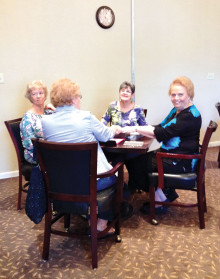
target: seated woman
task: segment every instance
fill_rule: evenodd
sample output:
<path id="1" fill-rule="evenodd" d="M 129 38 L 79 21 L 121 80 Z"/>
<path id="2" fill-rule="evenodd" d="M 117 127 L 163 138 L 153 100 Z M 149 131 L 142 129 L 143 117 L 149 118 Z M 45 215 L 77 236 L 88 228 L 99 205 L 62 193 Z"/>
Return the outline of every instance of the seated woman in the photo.
<path id="1" fill-rule="evenodd" d="M 137 132 L 148 137 L 157 139 L 157 141 L 162 143 L 161 148 L 157 151 L 181 154 L 191 154 L 198 153 L 201 122 L 201 116 L 197 108 L 193 103 L 194 91 L 194 86 L 191 80 L 183 75 L 174 79 L 170 86 L 168 93 L 174 106 L 168 115 L 159 125 L 142 127 L 138 126 L 134 127 L 127 127 L 125 131 L 133 132 Z M 164 173 L 180 173 L 193 172 L 195 161 L 175 159 L 167 159 L 163 159 Z M 171 201 L 175 200 L 178 196 L 174 189 L 166 189 L 162 190 L 158 188 L 155 193 L 155 199 L 158 201 L 164 201 L 167 199 Z M 138 167 L 145 169 L 146 173 L 149 172 L 157 171 L 156 156 L 156 152 L 148 152 L 146 160 L 146 164 Z M 142 208 L 143 213 L 148 211 L 146 204 Z M 164 208 L 157 207 L 158 212 L 163 210 Z"/>
<path id="2" fill-rule="evenodd" d="M 147 125 L 143 108 L 140 106 L 134 103 L 133 98 L 134 100 L 135 87 L 136 86 L 131 83 L 126 81 L 120 85 L 119 90 L 119 101 L 115 101 L 111 103 L 110 104 L 107 109 L 101 120 L 101 122 L 102 122 L 106 125 L 111 121 L 112 125 L 118 125 L 122 127 L 129 126 L 136 126 L 138 125 L 143 126 Z"/>
<path id="3" fill-rule="evenodd" d="M 36 162 L 33 159 L 33 145 L 31 139 L 34 138 L 42 138 L 43 136 L 41 123 L 41 119 L 42 115 L 46 114 L 50 114 L 55 108 L 49 104 L 46 110 L 44 104 L 47 97 L 48 92 L 47 88 L 44 83 L 40 80 L 35 80 L 29 83 L 28 83 L 26 91 L 25 96 L 32 104 L 31 108 L 25 113 L 20 124 L 20 131 L 23 147 L 24 145 L 24 156 L 27 161 L 32 164 Z"/>
<path id="4" fill-rule="evenodd" d="M 144 111 L 142 107 L 134 103 L 133 98 L 134 100 L 135 87 L 132 83 L 125 81 L 120 85 L 119 90 L 119 101 L 115 101 L 110 104 L 107 109 L 101 120 L 106 126 L 110 122 L 114 125 L 118 125 L 122 127 L 131 126 L 146 126 L 147 124 L 145 117 Z M 113 165 L 120 161 L 125 162 L 129 175 L 128 189 L 132 194 L 137 189 L 143 189 L 146 183 L 144 179 L 139 179 L 144 177 L 139 174 L 139 169 L 136 168 L 137 164 L 141 161 L 141 156 L 128 154 L 121 155 L 113 154 L 106 154 L 109 161 L 111 161 Z"/>
<path id="5" fill-rule="evenodd" d="M 83 142 L 101 141 L 105 142 L 116 135 L 121 132 L 121 128 L 118 126 L 107 127 L 103 124 L 93 115 L 88 111 L 84 111 L 80 110 L 82 96 L 81 95 L 79 86 L 75 83 L 68 79 L 61 79 L 52 84 L 50 96 L 52 104 L 57 108 L 54 114 L 42 116 L 42 123 L 44 139 L 49 141 L 60 142 L 78 143 Z M 97 170 L 98 174 L 109 170 L 113 167 L 108 162 L 99 144 L 98 146 L 98 155 Z M 100 179 L 97 182 L 97 189 L 98 191 L 109 187 L 115 183 L 115 178 L 108 183 L 102 183 L 106 178 Z M 97 225 L 97 230 L 102 231 L 106 228 L 108 220 L 100 219 L 99 217 Z"/>

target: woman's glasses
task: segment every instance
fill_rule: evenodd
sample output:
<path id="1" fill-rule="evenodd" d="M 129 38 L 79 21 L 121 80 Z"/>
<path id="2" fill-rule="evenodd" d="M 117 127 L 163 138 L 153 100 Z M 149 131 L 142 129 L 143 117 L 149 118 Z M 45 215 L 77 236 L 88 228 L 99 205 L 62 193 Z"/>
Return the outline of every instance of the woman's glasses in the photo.
<path id="1" fill-rule="evenodd" d="M 44 92 L 42 91 L 35 91 L 31 92 L 31 95 L 34 96 L 34 97 L 39 95 L 40 96 L 44 95 Z"/>

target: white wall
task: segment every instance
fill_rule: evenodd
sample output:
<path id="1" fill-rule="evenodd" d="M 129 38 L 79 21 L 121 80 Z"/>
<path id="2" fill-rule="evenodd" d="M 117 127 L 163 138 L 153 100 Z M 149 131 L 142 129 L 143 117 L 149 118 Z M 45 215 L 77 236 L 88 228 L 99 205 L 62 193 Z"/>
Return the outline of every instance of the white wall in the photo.
<path id="1" fill-rule="evenodd" d="M 155 124 L 159 123 L 171 107 L 171 103 L 167 94 L 169 85 L 174 78 L 180 75 L 185 75 L 191 78 L 195 87 L 195 95 L 194 102 L 200 111 L 203 119 L 203 125 L 201 135 L 202 139 L 206 127 L 211 119 L 216 121 L 220 124 L 217 110 L 214 106 L 220 99 L 220 20 L 219 16 L 220 10 L 220 1 L 216 0 L 186 0 L 182 1 L 166 0 L 146 1 L 143 6 L 144 1 L 136 0 L 135 14 L 136 26 L 136 83 L 137 87 L 136 98 L 137 103 L 145 104 L 148 109 L 148 121 Z M 220 128 L 213 136 L 211 142 L 220 141 Z M 215 73 L 215 80 L 209 80 L 206 78 L 208 73 Z"/>
<path id="2" fill-rule="evenodd" d="M 131 80 L 131 0 L 109 0 L 104 2 L 100 0 L 46 0 L 18 0 L 1 0 L 0 9 L 0 73 L 4 74 L 5 83 L 0 85 L 1 106 L 0 119 L 1 144 L 0 149 L 0 178 L 17 169 L 17 163 L 14 149 L 5 127 L 3 121 L 19 117 L 29 108 L 30 104 L 24 97 L 25 85 L 33 79 L 41 79 L 50 87 L 53 81 L 62 77 L 68 77 L 80 84 L 83 97 L 82 109 L 91 110 L 99 119 L 104 112 L 109 102 L 118 97 L 118 87 L 123 80 Z M 220 82 L 219 50 L 220 46 L 220 21 L 219 17 L 220 7 L 220 0 L 187 0 L 183 1 L 169 0 L 135 0 L 135 44 L 136 102 L 141 104 L 148 109 L 148 121 L 154 124 L 159 123 L 172 106 L 167 95 L 169 83 L 178 75 L 188 75 L 194 83 L 196 92 L 195 103 L 201 112 L 203 119 L 202 136 L 206 125 L 211 118 L 219 123 L 219 117 L 214 105 L 219 100 Z M 100 28 L 96 23 L 95 16 L 96 10 L 102 5 L 108 5 L 114 10 L 116 18 L 115 23 L 111 29 L 105 30 Z M 220 141 L 220 128 L 212 139 L 213 143 Z M 215 73 L 215 80 L 207 80 L 206 75 L 211 72 Z"/>

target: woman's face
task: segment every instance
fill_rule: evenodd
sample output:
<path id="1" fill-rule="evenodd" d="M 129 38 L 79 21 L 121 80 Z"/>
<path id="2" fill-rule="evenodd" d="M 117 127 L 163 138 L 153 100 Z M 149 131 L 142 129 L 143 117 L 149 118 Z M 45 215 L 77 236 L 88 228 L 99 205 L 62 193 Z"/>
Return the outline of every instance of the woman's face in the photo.
<path id="1" fill-rule="evenodd" d="M 179 112 L 183 110 L 188 107 L 191 103 L 190 97 L 188 95 L 186 88 L 184 86 L 176 84 L 171 87 L 171 95 L 170 93 L 171 101 L 172 103 L 177 110 L 177 112 Z"/>
<path id="2" fill-rule="evenodd" d="M 120 100 L 123 101 L 131 101 L 132 97 L 133 99 L 133 94 L 130 87 L 125 87 L 127 88 L 122 88 L 119 93 Z"/>
<path id="3" fill-rule="evenodd" d="M 31 92 L 31 99 L 32 103 L 39 106 L 43 106 L 46 99 L 44 92 L 42 88 L 33 88 Z"/>

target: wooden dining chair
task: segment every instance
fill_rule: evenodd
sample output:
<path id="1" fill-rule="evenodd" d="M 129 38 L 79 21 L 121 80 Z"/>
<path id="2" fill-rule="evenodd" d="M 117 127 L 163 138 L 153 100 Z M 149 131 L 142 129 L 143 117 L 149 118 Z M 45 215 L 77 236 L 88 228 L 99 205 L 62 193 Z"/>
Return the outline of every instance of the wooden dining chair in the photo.
<path id="1" fill-rule="evenodd" d="M 217 104 L 215 105 L 218 111 L 220 117 L 220 102 L 217 102 L 219 103 L 215 103 Z M 220 148 L 219 146 L 218 160 L 218 168 L 220 168 Z"/>
<path id="2" fill-rule="evenodd" d="M 4 121 L 5 124 L 12 140 L 16 152 L 18 164 L 19 178 L 18 196 L 17 205 L 17 209 L 20 210 L 21 208 L 21 204 L 22 192 L 27 192 L 27 188 L 29 184 L 32 169 L 32 165 L 27 162 L 24 157 L 24 148 L 22 144 L 20 133 L 20 123 L 22 119 L 23 118 L 18 118 L 12 120 Z M 23 176 L 25 180 L 25 182 L 26 183 L 22 184 L 22 180 Z"/>
<path id="3" fill-rule="evenodd" d="M 120 208 L 122 200 L 123 176 L 123 163 L 118 164 L 108 172 L 97 175 L 97 142 L 77 143 L 58 143 L 35 139 L 39 163 L 43 174 L 45 184 L 45 188 L 48 200 L 47 202 L 48 210 L 45 216 L 44 243 L 43 244 L 43 259 L 48 260 L 49 256 L 50 240 L 51 234 L 72 237 L 77 237 L 88 236 L 88 234 L 70 231 L 70 214 L 77 214 L 90 216 L 92 268 L 97 268 L 97 240 L 105 236 L 112 227 L 115 226 L 115 231 L 116 241 L 120 243 Z M 97 232 L 97 214 L 107 212 L 112 212 L 113 218 L 105 230 L 101 232 Z M 102 178 L 109 177 L 115 174 L 118 171 L 117 183 L 106 189 L 97 192 L 97 179 Z M 64 215 L 64 226 L 67 231 L 54 229 L 53 225 Z M 59 212 L 58 216 L 52 217 L 52 206 L 55 211 Z"/>
<path id="4" fill-rule="evenodd" d="M 207 210 L 206 202 L 205 185 L 205 159 L 206 153 L 208 146 L 212 133 L 216 131 L 218 125 L 211 120 L 205 134 L 202 145 L 198 154 L 187 155 L 185 154 L 178 154 L 158 152 L 156 156 L 158 169 L 158 173 L 149 174 L 150 188 L 149 192 L 150 194 L 150 216 L 152 224 L 157 225 L 158 223 L 155 217 L 155 204 L 166 206 L 194 207 L 198 207 L 200 229 L 205 229 L 205 223 L 204 214 Z M 165 187 L 170 187 L 174 189 L 186 190 L 197 191 L 197 203 L 164 202 L 155 201 L 155 187 L 158 187 L 162 189 Z M 194 159 L 198 160 L 197 164 L 197 168 L 195 172 L 191 173 L 177 174 L 170 174 L 164 173 L 163 168 L 163 158 L 187 159 L 190 160 Z"/>

